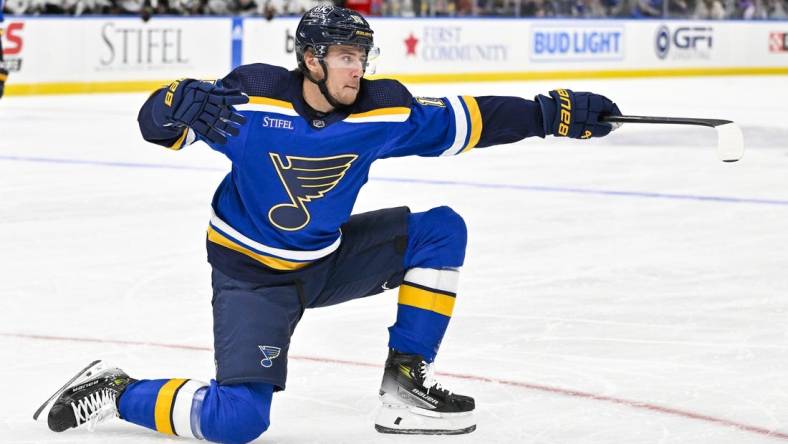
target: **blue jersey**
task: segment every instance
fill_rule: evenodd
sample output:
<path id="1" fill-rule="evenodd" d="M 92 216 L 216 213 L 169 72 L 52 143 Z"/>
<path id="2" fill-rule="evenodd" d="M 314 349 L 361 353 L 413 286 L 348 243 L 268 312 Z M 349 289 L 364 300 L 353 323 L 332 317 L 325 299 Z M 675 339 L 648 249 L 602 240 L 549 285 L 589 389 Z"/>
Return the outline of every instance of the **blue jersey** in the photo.
<path id="1" fill-rule="evenodd" d="M 249 96 L 250 102 L 235 108 L 248 118 L 238 135 L 223 145 L 208 143 L 212 148 L 226 155 L 232 162 L 232 169 L 219 186 L 212 201 L 213 212 L 208 231 L 209 261 L 220 269 L 228 262 L 246 261 L 278 270 L 294 270 L 330 254 L 337 249 L 342 240 L 341 225 L 348 220 L 361 187 L 367 182 L 371 164 L 378 159 L 406 156 L 453 156 L 479 147 L 511 142 L 533 135 L 545 137 L 539 106 L 532 101 L 511 97 L 484 97 L 458 96 L 438 98 L 413 97 L 404 86 L 393 80 L 362 80 L 359 97 L 353 106 L 327 114 L 317 113 L 307 106 L 302 95 L 303 76 L 299 72 L 263 64 L 240 66 L 217 83 L 225 88 L 238 88 Z M 139 121 L 145 139 L 177 150 L 199 139 L 189 128 L 179 131 L 156 125 L 149 112 L 154 100 L 162 100 L 163 89 L 150 97 L 140 112 Z"/>

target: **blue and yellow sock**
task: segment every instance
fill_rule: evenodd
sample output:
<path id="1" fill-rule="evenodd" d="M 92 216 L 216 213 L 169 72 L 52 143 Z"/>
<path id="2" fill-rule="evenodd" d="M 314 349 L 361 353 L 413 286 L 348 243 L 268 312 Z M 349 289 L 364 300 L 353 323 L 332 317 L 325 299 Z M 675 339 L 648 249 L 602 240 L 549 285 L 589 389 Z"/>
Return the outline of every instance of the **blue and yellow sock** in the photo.
<path id="1" fill-rule="evenodd" d="M 119 410 L 121 418 L 129 422 L 146 427 L 164 434 L 190 437 L 225 443 L 243 443 L 251 441 L 267 430 L 270 423 L 269 416 L 273 390 L 273 385 L 265 383 L 250 383 L 222 386 L 213 381 L 208 385 L 202 382 L 185 379 L 162 379 L 158 380 L 140 380 L 128 386 L 121 396 L 119 402 Z"/>
<path id="2" fill-rule="evenodd" d="M 455 303 L 459 278 L 459 270 L 454 268 L 446 269 L 414 268 L 407 271 L 399 290 L 397 321 L 389 330 L 390 336 L 389 347 L 403 353 L 420 354 L 428 363 L 434 360 L 450 320 Z"/>
<path id="3" fill-rule="evenodd" d="M 194 428 L 192 419 L 195 414 L 199 417 L 200 410 L 193 411 L 193 406 L 201 407 L 201 401 L 207 388 L 207 383 L 188 379 L 160 379 L 158 380 L 141 380 L 129 385 L 122 395 L 119 402 L 119 411 L 122 419 L 168 435 L 188 436 L 203 439 L 198 427 Z M 196 397 L 199 402 L 194 402 Z"/>

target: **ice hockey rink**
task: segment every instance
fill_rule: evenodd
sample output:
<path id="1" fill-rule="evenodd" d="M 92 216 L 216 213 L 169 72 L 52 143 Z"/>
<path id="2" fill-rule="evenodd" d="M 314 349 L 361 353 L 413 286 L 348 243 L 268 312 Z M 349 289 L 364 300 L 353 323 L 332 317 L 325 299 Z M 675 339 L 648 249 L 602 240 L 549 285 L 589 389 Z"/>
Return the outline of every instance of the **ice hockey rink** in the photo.
<path id="1" fill-rule="evenodd" d="M 405 158 L 377 162 L 354 211 L 403 205 L 419 212 L 445 203 L 464 216 L 471 234 L 455 313 L 436 364 L 443 386 L 476 397 L 478 430 L 467 436 L 425 437 L 380 435 L 372 428 L 389 326 L 395 318 L 397 291 L 307 313 L 295 333 L 290 352 L 288 389 L 274 397 L 271 426 L 258 443 L 769 443 L 788 442 L 788 108 L 788 76 L 410 85 L 414 93 L 431 96 L 455 94 L 533 96 L 559 86 L 607 94 L 628 114 L 733 119 L 743 127 L 747 151 L 739 163 L 722 163 L 716 158 L 714 129 L 628 124 L 608 138 L 586 141 L 529 139 L 514 145 L 479 149 L 455 158 Z M 0 401 L 0 443 L 148 443 L 181 442 L 117 420 L 100 424 L 96 431 L 78 430 L 56 435 L 31 418 L 36 408 L 74 373 L 96 358 L 113 362 L 137 378 L 183 377 L 207 380 L 213 376 L 209 267 L 205 260 L 204 241 L 213 190 L 229 168 L 227 159 L 200 143 L 176 153 L 144 142 L 137 131 L 136 113 L 147 94 L 11 97 L 0 100 Z"/>

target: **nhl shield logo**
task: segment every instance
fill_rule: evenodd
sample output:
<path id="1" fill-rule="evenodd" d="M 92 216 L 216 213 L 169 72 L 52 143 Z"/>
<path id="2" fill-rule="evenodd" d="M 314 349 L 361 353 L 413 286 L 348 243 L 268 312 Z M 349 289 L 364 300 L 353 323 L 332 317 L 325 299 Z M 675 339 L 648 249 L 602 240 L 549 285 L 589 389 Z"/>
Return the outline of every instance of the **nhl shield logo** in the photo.
<path id="1" fill-rule="evenodd" d="M 268 368 L 273 367 L 273 359 L 277 358 L 282 350 L 278 347 L 270 346 L 264 346 L 260 345 L 258 346 L 264 357 L 260 362 L 261 366 Z"/>

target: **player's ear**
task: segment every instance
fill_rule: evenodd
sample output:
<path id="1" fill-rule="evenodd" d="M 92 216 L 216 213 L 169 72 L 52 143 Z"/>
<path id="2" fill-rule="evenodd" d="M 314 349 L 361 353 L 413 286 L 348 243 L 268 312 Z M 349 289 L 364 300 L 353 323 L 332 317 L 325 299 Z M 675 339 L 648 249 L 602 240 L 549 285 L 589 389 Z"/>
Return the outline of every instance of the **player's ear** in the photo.
<path id="1" fill-rule="evenodd" d="M 307 68 L 313 76 L 317 79 L 321 78 L 323 74 L 319 61 L 315 55 L 313 50 L 310 48 L 304 52 L 304 61 Z"/>

